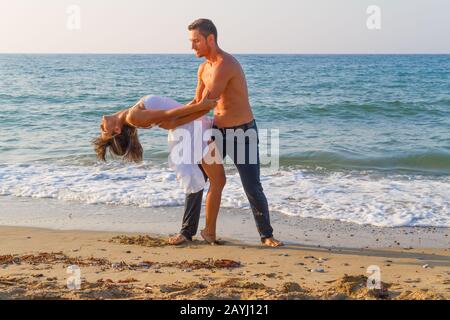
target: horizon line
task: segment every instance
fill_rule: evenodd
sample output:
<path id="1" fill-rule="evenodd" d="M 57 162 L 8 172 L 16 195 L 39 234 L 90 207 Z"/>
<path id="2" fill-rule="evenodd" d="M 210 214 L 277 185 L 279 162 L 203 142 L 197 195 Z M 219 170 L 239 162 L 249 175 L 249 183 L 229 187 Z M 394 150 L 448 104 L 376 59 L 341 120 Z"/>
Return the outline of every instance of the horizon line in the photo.
<path id="1" fill-rule="evenodd" d="M 346 52 L 338 53 L 340 52 L 329 53 L 319 52 L 315 53 L 275 52 L 264 52 L 260 53 L 256 52 L 235 52 L 231 53 L 229 54 L 242 55 L 450 55 L 450 52 L 407 52 L 403 53 L 399 52 L 382 52 L 378 53 L 354 52 Z M 148 52 L 0 52 L 0 55 L 5 55 L 9 54 L 13 55 L 17 54 L 44 55 L 192 55 L 196 55 L 193 53 L 184 53 L 158 52 L 154 53 Z"/>

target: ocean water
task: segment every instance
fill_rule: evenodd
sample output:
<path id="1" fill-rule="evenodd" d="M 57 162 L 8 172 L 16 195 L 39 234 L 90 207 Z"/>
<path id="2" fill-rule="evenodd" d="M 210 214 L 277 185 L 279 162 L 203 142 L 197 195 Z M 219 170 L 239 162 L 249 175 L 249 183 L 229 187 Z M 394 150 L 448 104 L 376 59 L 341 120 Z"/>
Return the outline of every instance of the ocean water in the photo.
<path id="1" fill-rule="evenodd" d="M 450 226 L 450 55 L 236 55 L 246 74 L 253 109 L 260 129 L 278 129 L 280 133 L 280 168 L 275 171 L 262 168 L 262 181 L 271 209 L 288 215 L 332 219 L 381 226 Z M 179 206 L 183 204 L 184 195 L 167 163 L 167 132 L 161 129 L 141 130 L 140 136 L 145 152 L 145 161 L 140 164 L 127 164 L 114 160 L 105 164 L 96 161 L 90 140 L 98 134 L 100 117 L 131 105 L 144 95 L 153 94 L 170 97 L 184 103 L 191 100 L 195 91 L 197 67 L 201 61 L 192 55 L 0 55 L 0 196 L 10 196 L 40 198 L 56 198 L 66 201 L 147 207 Z M 227 185 L 224 192 L 223 207 L 249 208 L 237 174 L 232 167 L 227 167 Z"/>

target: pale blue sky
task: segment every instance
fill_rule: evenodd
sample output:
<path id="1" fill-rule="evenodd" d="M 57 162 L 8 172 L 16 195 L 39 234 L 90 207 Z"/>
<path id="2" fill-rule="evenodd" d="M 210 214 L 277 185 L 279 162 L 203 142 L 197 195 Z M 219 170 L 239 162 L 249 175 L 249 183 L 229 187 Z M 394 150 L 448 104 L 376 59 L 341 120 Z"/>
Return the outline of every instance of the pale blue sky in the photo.
<path id="1" fill-rule="evenodd" d="M 234 0 L 16 0 L 0 0 L 0 53 L 24 52 L 29 53 L 191 53 L 186 26 L 196 18 L 205 17 L 213 20 L 219 31 L 219 43 L 223 49 L 232 53 L 450 53 L 450 1 L 445 0 Z M 68 15 L 65 9 L 72 4 L 79 5 L 81 10 L 81 30 L 71 31 L 66 26 Z M 366 10 L 369 5 L 378 5 L 381 9 L 381 30 L 368 30 L 366 26 L 367 15 Z"/>

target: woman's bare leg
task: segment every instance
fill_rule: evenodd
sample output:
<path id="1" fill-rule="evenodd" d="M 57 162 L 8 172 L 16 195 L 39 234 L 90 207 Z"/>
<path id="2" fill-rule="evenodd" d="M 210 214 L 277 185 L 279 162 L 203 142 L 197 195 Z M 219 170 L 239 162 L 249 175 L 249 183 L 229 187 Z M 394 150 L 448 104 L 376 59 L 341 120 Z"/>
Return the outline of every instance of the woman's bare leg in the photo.
<path id="1" fill-rule="evenodd" d="M 220 208 L 222 193 L 226 183 L 225 171 L 221 160 L 211 161 L 212 158 L 216 159 L 216 155 L 217 151 L 211 148 L 214 145 L 210 145 L 210 152 L 202 162 L 202 167 L 209 179 L 210 185 L 206 198 L 206 223 L 205 228 L 202 232 L 202 236 L 204 236 L 208 242 L 212 242 L 216 240 L 216 227 L 217 219 Z"/>
<path id="2" fill-rule="evenodd" d="M 202 166 L 206 173 L 208 177 L 210 182 L 210 186 L 206 198 L 206 224 L 204 230 L 204 234 L 209 237 L 212 241 L 216 241 L 216 227 L 217 219 L 220 208 L 222 193 L 224 187 L 226 182 L 225 173 L 224 168 L 222 164 L 210 164 L 202 163 Z"/>

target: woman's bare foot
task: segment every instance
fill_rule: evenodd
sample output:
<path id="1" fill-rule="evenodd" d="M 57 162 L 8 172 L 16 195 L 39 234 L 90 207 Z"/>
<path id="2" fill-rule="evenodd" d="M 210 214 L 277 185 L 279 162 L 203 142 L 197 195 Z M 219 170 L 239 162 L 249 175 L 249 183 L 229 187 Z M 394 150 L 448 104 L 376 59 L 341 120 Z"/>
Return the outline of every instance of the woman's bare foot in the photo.
<path id="1" fill-rule="evenodd" d="M 271 247 L 275 247 L 284 246 L 284 243 L 280 241 L 275 239 L 272 237 L 268 238 L 264 238 L 266 239 L 262 240 L 263 245 Z"/>
<path id="2" fill-rule="evenodd" d="M 169 244 L 172 245 L 178 245 L 183 244 L 189 241 L 185 236 L 181 234 L 178 234 L 174 236 L 169 238 L 168 241 Z"/>
<path id="3" fill-rule="evenodd" d="M 207 242 L 212 245 L 216 245 L 217 244 L 216 242 L 215 235 L 208 234 L 205 230 L 201 230 L 200 234 L 203 239 Z"/>

